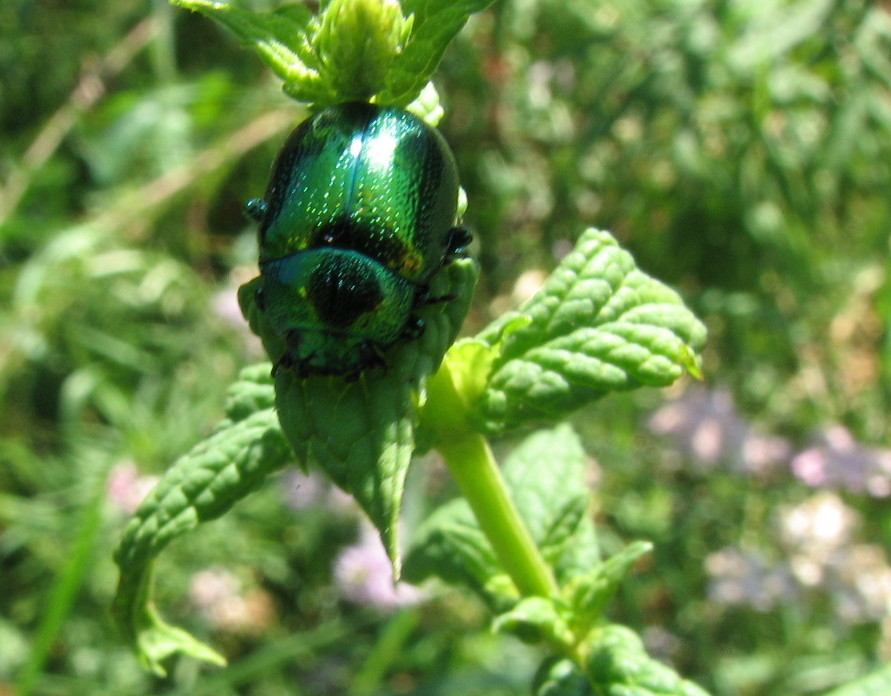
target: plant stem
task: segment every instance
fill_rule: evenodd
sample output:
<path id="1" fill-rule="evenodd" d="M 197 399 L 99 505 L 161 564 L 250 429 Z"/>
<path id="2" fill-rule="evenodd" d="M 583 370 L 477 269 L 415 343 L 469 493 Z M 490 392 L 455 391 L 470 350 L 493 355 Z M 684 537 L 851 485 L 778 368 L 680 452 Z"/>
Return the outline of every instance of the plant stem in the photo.
<path id="1" fill-rule="evenodd" d="M 496 554 L 522 595 L 550 596 L 556 589 L 555 582 L 549 569 L 529 533 L 508 493 L 502 476 L 486 439 L 480 434 L 471 434 L 439 447 L 463 495 L 469 503 L 484 533 L 493 547 Z"/>
<path id="2" fill-rule="evenodd" d="M 437 445 L 463 495 L 470 505 L 483 532 L 489 541 L 503 567 L 523 596 L 550 596 L 556 592 L 557 586 L 549 567 L 544 560 L 509 495 L 505 482 L 486 438 L 469 427 L 464 418 L 467 409 L 457 391 L 446 362 L 431 382 L 429 395 L 431 411 L 438 417 L 445 415 L 445 423 L 440 422 Z"/>

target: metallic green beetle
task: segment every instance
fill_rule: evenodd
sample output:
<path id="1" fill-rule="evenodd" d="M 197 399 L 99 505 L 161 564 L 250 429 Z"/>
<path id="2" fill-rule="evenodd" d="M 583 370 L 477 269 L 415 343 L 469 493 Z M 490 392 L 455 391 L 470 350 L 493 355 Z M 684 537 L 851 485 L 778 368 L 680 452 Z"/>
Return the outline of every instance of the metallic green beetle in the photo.
<path id="1" fill-rule="evenodd" d="M 447 261 L 464 252 L 472 237 L 465 229 L 454 227 L 459 183 L 454 158 L 440 133 L 404 110 L 357 102 L 327 108 L 300 124 L 287 140 L 276 161 L 265 199 L 248 201 L 246 212 L 259 223 L 261 284 L 256 303 L 274 329 L 285 338 L 286 352 L 276 360 L 276 369 L 293 368 L 301 377 L 317 374 L 355 378 L 367 368 L 384 365 L 383 351 L 397 341 L 420 336 L 424 323 L 413 313 L 418 307 L 448 298 L 430 298 L 428 283 Z"/>

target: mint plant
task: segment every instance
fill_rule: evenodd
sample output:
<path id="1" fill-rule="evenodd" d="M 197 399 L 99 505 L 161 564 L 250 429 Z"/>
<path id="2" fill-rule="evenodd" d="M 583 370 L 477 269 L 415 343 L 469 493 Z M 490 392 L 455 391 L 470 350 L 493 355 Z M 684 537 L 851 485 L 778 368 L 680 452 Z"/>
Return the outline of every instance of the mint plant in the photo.
<path id="1" fill-rule="evenodd" d="M 579 408 L 614 391 L 670 385 L 686 371 L 699 376 L 697 352 L 706 332 L 675 292 L 642 272 L 608 232 L 588 228 L 535 296 L 473 337 L 455 341 L 472 301 L 479 270 L 473 259 L 458 259 L 442 268 L 432 281 L 431 296 L 450 299 L 421 308 L 424 334 L 387 352 L 387 369 L 363 373 L 355 383 L 329 376 L 305 376 L 265 363 L 247 368 L 231 388 L 224 419 L 209 437 L 176 462 L 129 522 L 115 556 L 122 573 L 113 609 L 122 632 L 146 668 L 164 675 L 164 660 L 177 653 L 224 665 L 225 658 L 184 631 L 165 623 L 150 600 L 153 560 L 172 539 L 222 514 L 262 484 L 268 475 L 292 463 L 319 466 L 335 484 L 352 494 L 380 533 L 397 575 L 416 582 L 433 577 L 472 588 L 492 609 L 495 629 L 547 647 L 550 655 L 541 665 L 533 688 L 536 694 L 704 694 L 703 690 L 647 656 L 634 631 L 607 621 L 606 606 L 637 559 L 649 550 L 648 542 L 635 542 L 611 558 L 601 558 L 584 479 L 585 459 L 581 444 L 564 419 Z M 319 108 L 357 99 L 406 108 L 435 124 L 443 112 L 430 79 L 448 43 L 469 17 L 490 2 L 330 0 L 316 16 L 298 4 L 270 13 L 255 13 L 209 0 L 173 0 L 176 4 L 220 20 L 256 51 L 284 81 L 285 94 Z M 420 526 L 403 562 L 397 531 L 405 480 L 412 457 L 433 448 L 441 452 L 463 496 L 441 507 Z M 281 355 L 283 338 L 268 324 L 256 301 L 257 278 L 239 290 L 240 307 L 271 356 Z M 542 426 L 499 467 L 488 438 Z"/>

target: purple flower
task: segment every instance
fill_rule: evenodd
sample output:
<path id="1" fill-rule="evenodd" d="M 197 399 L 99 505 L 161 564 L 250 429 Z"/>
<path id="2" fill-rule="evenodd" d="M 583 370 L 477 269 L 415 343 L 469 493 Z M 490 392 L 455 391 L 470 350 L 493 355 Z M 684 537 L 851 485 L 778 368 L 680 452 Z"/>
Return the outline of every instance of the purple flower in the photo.
<path id="1" fill-rule="evenodd" d="M 765 612 L 796 596 L 797 588 L 789 569 L 781 565 L 772 564 L 758 550 L 746 550 L 729 547 L 708 556 L 706 560 L 706 569 L 711 578 L 708 590 L 709 598 L 713 601 L 721 604 L 750 606 L 759 611 Z"/>
<path id="2" fill-rule="evenodd" d="M 685 390 L 681 395 L 658 409 L 649 419 L 648 426 L 652 432 L 673 438 L 677 446 L 695 467 L 702 471 L 710 470 L 722 462 L 739 472 L 759 474 L 767 472 L 778 462 L 784 460 L 790 452 L 789 444 L 781 438 L 762 435 L 741 417 L 736 409 L 730 391 L 720 388 L 710 390 L 695 386 Z"/>
<path id="3" fill-rule="evenodd" d="M 289 469 L 281 476 L 280 483 L 285 499 L 285 505 L 293 510 L 302 510 L 318 504 L 323 501 L 328 489 L 327 483 L 322 476 L 314 472 L 307 474 L 294 467 Z"/>
<path id="4" fill-rule="evenodd" d="M 333 512 L 350 514 L 356 512 L 358 508 L 353 497 L 336 486 L 327 481 L 322 474 L 316 471 L 305 473 L 296 467 L 292 467 L 279 479 L 285 500 L 285 505 L 293 510 L 300 510 L 316 506 L 322 506 Z"/>
<path id="5" fill-rule="evenodd" d="M 192 603 L 201 613 L 209 624 L 217 629 L 231 633 L 257 635 L 267 628 L 274 618 L 274 604 L 269 594 L 259 589 L 245 590 L 241 581 L 236 575 L 227 569 L 214 567 L 193 574 L 190 585 L 189 596 Z"/>
<path id="6" fill-rule="evenodd" d="M 217 292 L 212 299 L 212 311 L 219 317 L 228 323 L 238 328 L 248 330 L 248 324 L 241 311 L 237 297 L 237 292 L 235 287 L 229 287 L 225 289 Z"/>
<path id="7" fill-rule="evenodd" d="M 657 659 L 664 662 L 671 663 L 673 659 L 677 654 L 682 645 L 682 641 L 675 634 L 671 633 L 661 626 L 655 625 L 650 625 L 645 627 L 641 635 L 648 654 Z"/>
<path id="8" fill-rule="evenodd" d="M 353 602 L 386 610 L 418 603 L 423 597 L 422 592 L 416 587 L 403 582 L 393 583 L 393 568 L 377 533 L 369 524 L 363 522 L 359 542 L 343 550 L 336 562 L 335 571 L 336 584 L 344 596 Z"/>
<path id="9" fill-rule="evenodd" d="M 211 311 L 228 324 L 236 328 L 243 338 L 245 355 L 252 358 L 263 355 L 263 348 L 259 338 L 252 333 L 246 320 L 242 314 L 238 301 L 237 289 L 240 284 L 249 280 L 252 275 L 242 270 L 235 270 L 232 275 L 230 286 L 217 292 L 211 300 Z"/>
<path id="10" fill-rule="evenodd" d="M 870 544 L 859 544 L 839 550 L 830 561 L 827 585 L 833 597 L 836 608 L 840 617 L 850 624 L 885 620 L 891 613 L 891 569 L 888 565 L 885 551 L 881 546 Z"/>
<path id="11" fill-rule="evenodd" d="M 160 478 L 154 476 L 147 476 L 141 475 L 136 464 L 132 462 L 122 462 L 113 466 L 110 472 L 107 485 L 107 494 L 109 502 L 127 515 L 132 515 L 137 509 L 142 501 L 157 484 Z"/>
<path id="12" fill-rule="evenodd" d="M 190 600 L 198 609 L 206 610 L 237 597 L 241 589 L 241 582 L 233 573 L 223 568 L 214 567 L 197 572 L 192 576 L 189 593 Z"/>
<path id="13" fill-rule="evenodd" d="M 856 442 L 849 431 L 840 426 L 834 426 L 819 435 L 816 445 L 795 456 L 791 463 L 791 468 L 794 475 L 810 487 L 836 488 L 854 493 L 865 494 L 875 497 L 888 497 L 891 493 L 891 450 L 866 447 Z"/>
<path id="14" fill-rule="evenodd" d="M 780 539 L 784 547 L 792 553 L 802 553 L 823 560 L 832 552 L 849 544 L 859 521 L 857 512 L 845 504 L 836 494 L 824 492 L 813 496 L 800 504 L 787 506 L 781 510 L 779 518 Z"/>
<path id="15" fill-rule="evenodd" d="M 718 604 L 747 605 L 761 611 L 771 610 L 781 602 L 808 597 L 825 596 L 832 604 L 837 618 L 849 625 L 886 619 L 891 613 L 891 570 L 884 549 L 876 545 L 854 543 L 854 534 L 860 521 L 858 514 L 833 493 L 823 492 L 797 505 L 785 506 L 778 517 L 778 542 L 784 559 L 771 562 L 761 551 L 726 548 L 706 558 L 706 569 L 711 578 L 708 596 Z"/>

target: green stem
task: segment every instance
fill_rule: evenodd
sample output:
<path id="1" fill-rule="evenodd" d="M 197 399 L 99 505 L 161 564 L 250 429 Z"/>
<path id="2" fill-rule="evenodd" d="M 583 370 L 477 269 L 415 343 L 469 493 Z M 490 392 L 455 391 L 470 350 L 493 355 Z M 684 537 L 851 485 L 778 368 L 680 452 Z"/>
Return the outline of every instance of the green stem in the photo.
<path id="1" fill-rule="evenodd" d="M 557 591 L 556 583 L 549 567 L 541 555 L 512 500 L 493 454 L 485 437 L 471 429 L 465 418 L 467 408 L 457 390 L 446 361 L 430 384 L 428 405 L 432 417 L 437 419 L 437 437 L 436 447 L 442 454 L 461 492 L 470 505 L 482 530 L 492 546 L 501 564 L 523 596 L 550 596 Z"/>

